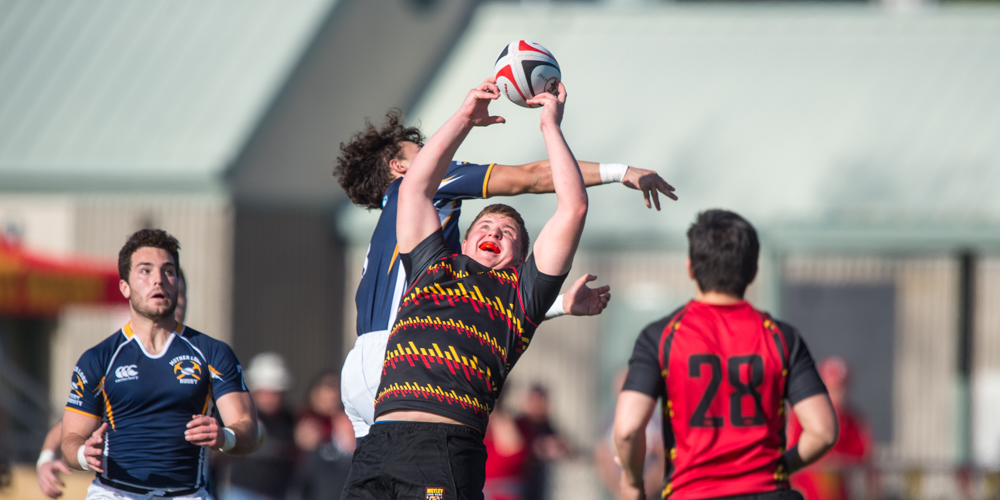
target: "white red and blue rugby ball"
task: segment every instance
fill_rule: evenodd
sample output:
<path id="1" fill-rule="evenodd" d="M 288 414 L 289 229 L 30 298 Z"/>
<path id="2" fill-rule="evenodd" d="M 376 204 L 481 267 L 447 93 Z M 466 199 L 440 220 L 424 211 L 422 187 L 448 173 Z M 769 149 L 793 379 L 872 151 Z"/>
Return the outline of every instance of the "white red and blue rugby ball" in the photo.
<path id="1" fill-rule="evenodd" d="M 559 66 L 554 56 L 540 44 L 523 40 L 517 40 L 504 47 L 496 61 L 495 66 L 496 83 L 500 91 L 513 103 L 523 107 L 539 107 L 536 105 L 527 105 L 526 101 L 543 92 L 557 93 L 561 74 Z"/>

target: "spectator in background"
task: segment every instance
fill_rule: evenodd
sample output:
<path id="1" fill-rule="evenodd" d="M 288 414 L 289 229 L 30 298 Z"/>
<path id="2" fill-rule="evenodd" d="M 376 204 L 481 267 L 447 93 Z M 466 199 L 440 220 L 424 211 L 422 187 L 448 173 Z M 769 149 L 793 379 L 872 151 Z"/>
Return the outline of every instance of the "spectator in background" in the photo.
<path id="1" fill-rule="evenodd" d="M 295 434 L 298 445 L 305 453 L 292 488 L 291 498 L 298 500 L 335 500 L 339 499 L 350 470 L 352 457 L 356 444 L 354 429 L 350 419 L 344 411 L 340 395 L 340 378 L 336 371 L 322 374 L 315 379 L 309 390 L 307 407 L 300 412 Z"/>
<path id="2" fill-rule="evenodd" d="M 818 366 L 819 374 L 827 388 L 836 413 L 840 430 L 839 439 L 832 449 L 817 462 L 791 477 L 791 483 L 794 489 L 802 493 L 806 500 L 849 500 L 851 496 L 844 473 L 844 468 L 861 465 L 867 462 L 872 449 L 873 441 L 869 427 L 864 417 L 850 407 L 848 400 L 849 369 L 845 360 L 837 355 L 823 359 Z M 789 420 L 789 446 L 795 446 L 802 431 L 801 427 L 793 412 Z"/>
<path id="3" fill-rule="evenodd" d="M 662 437 L 662 420 L 658 405 L 645 430 L 646 436 L 646 468 L 644 477 L 646 498 L 660 498 L 665 467 Z M 606 491 L 613 499 L 618 500 L 622 498 L 620 488 L 622 469 L 617 460 L 612 435 L 614 414 L 608 416 L 604 432 L 594 447 L 594 456 L 595 466 L 600 480 Z M 612 393 L 615 399 L 623 387 L 628 368 L 623 368 L 614 375 L 612 382 Z"/>
<path id="4" fill-rule="evenodd" d="M 550 462 L 570 457 L 572 450 L 563 437 L 559 435 L 550 420 L 550 407 L 547 388 L 539 384 L 533 384 L 529 390 L 522 410 L 522 414 L 517 420 L 518 428 L 528 435 L 531 443 L 531 457 L 526 469 L 525 486 L 525 500 L 542 500 L 548 497 L 550 470 Z"/>
<path id="5" fill-rule="evenodd" d="M 483 488 L 484 500 L 526 500 L 526 489 L 532 454 L 531 436 L 518 423 L 512 415 L 504 410 L 503 400 L 498 400 L 490 416 L 484 438 L 484 442 L 487 452 L 484 489 Z"/>
<path id="6" fill-rule="evenodd" d="M 218 464 L 225 487 L 221 489 L 221 500 L 284 500 L 292 480 L 297 454 L 294 439 L 294 421 L 291 413 L 286 406 L 286 394 L 291 385 L 291 376 L 282 357 L 275 352 L 264 352 L 253 357 L 245 374 L 247 383 L 257 407 L 259 424 L 263 430 L 265 438 L 263 445 L 253 454 L 243 457 L 221 456 Z"/>
<path id="7" fill-rule="evenodd" d="M 313 381 L 308 392 L 306 405 L 300 409 L 296 417 L 295 440 L 300 450 L 307 452 L 312 452 L 317 450 L 321 444 L 331 441 L 333 429 L 333 417 L 343 410 L 340 394 L 340 380 L 338 374 L 331 372 L 325 372 L 316 377 Z"/>

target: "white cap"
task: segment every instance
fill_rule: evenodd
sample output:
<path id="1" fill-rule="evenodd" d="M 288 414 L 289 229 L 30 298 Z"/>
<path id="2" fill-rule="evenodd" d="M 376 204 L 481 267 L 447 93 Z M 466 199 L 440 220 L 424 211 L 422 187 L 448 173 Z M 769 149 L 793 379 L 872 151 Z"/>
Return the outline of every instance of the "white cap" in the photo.
<path id="1" fill-rule="evenodd" d="M 291 384 L 291 376 L 281 355 L 274 352 L 262 352 L 252 358 L 249 367 L 246 372 L 247 382 L 250 390 L 260 390 L 287 391 Z"/>

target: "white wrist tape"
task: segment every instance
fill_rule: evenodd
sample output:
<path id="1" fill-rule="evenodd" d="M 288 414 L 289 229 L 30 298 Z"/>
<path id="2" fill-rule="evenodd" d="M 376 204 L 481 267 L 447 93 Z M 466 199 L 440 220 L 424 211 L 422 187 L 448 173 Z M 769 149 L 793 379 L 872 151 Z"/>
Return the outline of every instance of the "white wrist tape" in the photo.
<path id="1" fill-rule="evenodd" d="M 545 319 L 550 319 L 561 316 L 566 314 L 563 304 L 564 300 L 564 294 L 560 294 L 545 315 Z"/>
<path id="2" fill-rule="evenodd" d="M 615 164 L 599 163 L 599 169 L 600 177 L 602 184 L 621 182 L 625 175 L 629 165 L 623 164 Z"/>
<path id="3" fill-rule="evenodd" d="M 57 460 L 54 450 L 43 449 L 40 454 L 36 462 L 36 468 L 40 467 L 44 464 Z"/>
<path id="4" fill-rule="evenodd" d="M 235 447 L 236 443 L 236 438 L 234 433 L 231 429 L 227 428 L 223 428 L 222 430 L 224 438 L 224 443 L 219 450 L 223 452 L 229 451 Z"/>
<path id="5" fill-rule="evenodd" d="M 86 459 L 85 451 L 86 445 L 81 445 L 78 450 L 77 459 L 82 470 L 87 471 L 91 470 L 89 465 Z"/>

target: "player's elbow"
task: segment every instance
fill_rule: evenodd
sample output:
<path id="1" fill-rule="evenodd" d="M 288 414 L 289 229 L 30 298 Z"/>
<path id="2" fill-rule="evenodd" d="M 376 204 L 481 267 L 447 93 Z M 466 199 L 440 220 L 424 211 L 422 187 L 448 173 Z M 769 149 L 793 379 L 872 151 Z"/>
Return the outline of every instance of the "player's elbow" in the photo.
<path id="1" fill-rule="evenodd" d="M 644 426 L 635 425 L 633 422 L 622 422 L 616 421 L 613 428 L 612 435 L 615 448 L 620 454 L 624 451 L 633 449 L 641 441 L 644 445 L 645 439 Z"/>
<path id="2" fill-rule="evenodd" d="M 835 415 L 828 421 L 823 423 L 815 432 L 825 451 L 831 449 L 836 443 L 839 437 L 839 425 Z"/>

